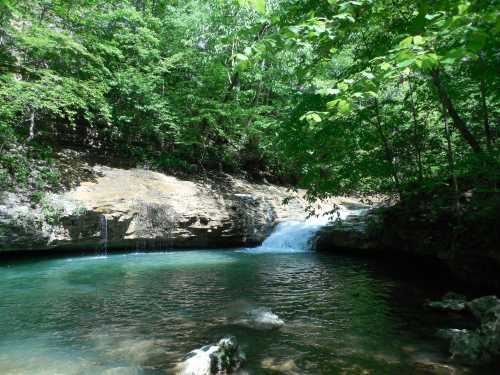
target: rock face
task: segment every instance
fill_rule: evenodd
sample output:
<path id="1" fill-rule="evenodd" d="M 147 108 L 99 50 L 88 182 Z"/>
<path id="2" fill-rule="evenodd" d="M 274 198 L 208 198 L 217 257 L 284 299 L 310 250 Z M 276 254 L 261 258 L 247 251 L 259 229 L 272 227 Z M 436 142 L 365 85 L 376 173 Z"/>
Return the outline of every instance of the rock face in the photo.
<path id="1" fill-rule="evenodd" d="M 368 210 L 368 206 L 357 204 L 343 204 L 353 211 L 340 221 L 326 226 L 318 231 L 315 241 L 315 249 L 321 251 L 325 250 L 327 251 L 333 248 L 342 249 L 346 249 L 350 251 L 360 252 L 365 254 L 380 253 L 381 246 L 378 238 L 370 233 L 368 222 L 375 218 Z"/>
<path id="2" fill-rule="evenodd" d="M 316 234 L 316 249 L 323 251 L 335 251 L 344 250 L 362 255 L 419 259 L 434 265 L 438 272 L 446 271 L 456 280 L 469 285 L 500 289 L 500 252 L 498 246 L 500 233 L 495 226 L 498 221 L 499 209 L 492 213 L 488 211 L 486 217 L 470 214 L 464 215 L 465 222 L 461 224 L 461 230 L 454 233 L 448 216 L 444 213 L 435 218 L 430 208 L 412 211 L 397 204 L 390 206 L 381 205 L 363 215 L 350 215 L 340 223 L 326 226 Z"/>
<path id="3" fill-rule="evenodd" d="M 464 332 L 453 337 L 451 341 L 450 350 L 455 359 L 471 364 L 500 362 L 500 300 L 493 296 L 487 296 L 471 301 L 467 306 L 476 317 L 480 318 L 480 327 L 475 330 Z"/>
<path id="4" fill-rule="evenodd" d="M 499 249 L 500 235 L 497 224 L 500 219 L 500 210 L 497 205 L 498 199 L 494 196 L 478 198 L 472 203 L 463 203 L 462 207 L 464 211 L 459 224 L 450 212 L 449 206 L 434 204 L 430 198 L 422 199 L 421 207 L 418 200 L 409 206 L 397 205 L 382 210 L 381 215 L 379 240 L 382 248 L 388 249 L 394 253 L 419 257 L 441 264 L 457 279 L 465 284 L 500 289 L 500 253 Z"/>
<path id="5" fill-rule="evenodd" d="M 34 208 L 19 195 L 8 193 L 0 194 L 0 250 L 37 250 L 57 248 L 94 250 L 101 247 L 118 248 L 179 248 L 249 246 L 260 243 L 270 232 L 276 222 L 289 219 L 302 220 L 306 217 L 305 209 L 306 203 L 300 193 L 291 193 L 285 188 L 267 184 L 255 184 L 225 175 L 222 181 L 187 181 L 148 170 L 136 169 L 129 170 L 97 166 L 93 168 L 95 178 L 61 194 L 48 194 L 43 202 Z M 292 197 L 286 206 L 282 202 L 286 197 Z"/>

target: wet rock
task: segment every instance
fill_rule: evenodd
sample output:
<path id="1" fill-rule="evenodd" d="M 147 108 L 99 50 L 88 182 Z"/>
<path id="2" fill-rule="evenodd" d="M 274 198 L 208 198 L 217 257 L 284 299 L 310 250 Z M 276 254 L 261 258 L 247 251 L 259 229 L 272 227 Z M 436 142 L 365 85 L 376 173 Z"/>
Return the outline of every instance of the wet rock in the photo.
<path id="1" fill-rule="evenodd" d="M 435 309 L 445 311 L 452 311 L 457 312 L 464 311 L 466 306 L 466 298 L 462 295 L 455 293 L 451 292 L 446 294 L 442 300 L 438 301 L 433 301 L 426 303 L 426 306 Z"/>
<path id="2" fill-rule="evenodd" d="M 490 360 L 489 355 L 486 353 L 482 335 L 475 331 L 467 331 L 454 335 L 451 340 L 450 351 L 452 354 L 452 358 L 461 362 L 473 364 L 478 364 L 482 362 Z"/>
<path id="3" fill-rule="evenodd" d="M 240 350 L 238 343 L 234 337 L 225 337 L 214 345 L 208 345 L 192 351 L 186 355 L 182 363 L 178 364 L 177 375 L 225 375 L 232 374 L 240 368 L 245 359 L 244 355 Z"/>
<path id="4" fill-rule="evenodd" d="M 236 320 L 236 324 L 242 325 L 251 328 L 261 330 L 268 330 L 279 329 L 286 323 L 275 314 L 271 311 L 263 308 L 258 309 L 253 309 L 247 312 L 243 318 Z"/>
<path id="5" fill-rule="evenodd" d="M 379 253 L 380 245 L 379 240 L 369 231 L 369 222 L 377 219 L 374 215 L 368 211 L 369 206 L 357 204 L 351 204 L 344 202 L 341 204 L 348 209 L 355 209 L 357 213 L 348 216 L 342 220 L 334 222 L 322 228 L 315 237 L 315 249 L 321 251 L 327 251 L 333 248 L 347 249 L 364 253 L 369 254 Z"/>
<path id="6" fill-rule="evenodd" d="M 500 360 L 500 300 L 494 296 L 486 296 L 467 302 L 466 306 L 479 321 L 480 325 L 478 329 L 472 330 L 461 330 L 457 329 L 451 330 L 440 330 L 441 336 L 450 339 L 450 350 L 453 359 L 464 363 L 473 365 L 486 364 Z"/>
<path id="7" fill-rule="evenodd" d="M 497 305 L 488 310 L 484 315 L 479 332 L 482 337 L 483 345 L 488 358 L 487 361 L 500 361 L 500 304 Z"/>
<path id="8" fill-rule="evenodd" d="M 483 320 L 487 312 L 496 306 L 500 306 L 500 300 L 495 296 L 485 296 L 473 300 L 467 303 L 467 307 L 471 312 L 479 321 Z"/>
<path id="9" fill-rule="evenodd" d="M 450 340 L 459 335 L 463 334 L 467 332 L 467 330 L 463 329 L 447 328 L 449 329 L 439 329 L 436 334 L 436 336 L 443 339 Z"/>

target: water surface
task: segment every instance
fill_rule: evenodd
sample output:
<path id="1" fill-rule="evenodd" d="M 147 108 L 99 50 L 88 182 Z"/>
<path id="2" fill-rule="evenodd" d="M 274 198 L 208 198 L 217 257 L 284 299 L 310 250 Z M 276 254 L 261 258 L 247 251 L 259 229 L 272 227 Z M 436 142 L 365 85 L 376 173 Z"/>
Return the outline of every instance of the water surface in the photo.
<path id="1" fill-rule="evenodd" d="M 173 366 L 190 350 L 211 343 L 228 334 L 236 336 L 248 358 L 245 370 L 251 374 L 427 374 L 417 362 L 444 361 L 445 353 L 441 343 L 433 339 L 432 334 L 439 324 L 434 314 L 421 307 L 424 300 L 440 293 L 430 284 L 421 284 L 410 278 L 402 278 L 391 270 L 369 260 L 304 252 L 277 253 L 233 250 L 207 251 L 195 251 L 119 254 L 102 257 L 74 257 L 0 262 L 0 374 L 65 374 L 173 374 Z M 280 330 L 263 331 L 241 323 L 241 318 L 252 309 L 270 310 L 286 322 Z"/>

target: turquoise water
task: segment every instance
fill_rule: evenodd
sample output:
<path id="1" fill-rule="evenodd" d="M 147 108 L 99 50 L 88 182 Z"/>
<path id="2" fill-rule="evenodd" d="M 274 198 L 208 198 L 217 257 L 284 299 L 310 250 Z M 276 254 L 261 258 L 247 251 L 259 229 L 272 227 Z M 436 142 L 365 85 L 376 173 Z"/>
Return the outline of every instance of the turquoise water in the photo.
<path id="1" fill-rule="evenodd" d="M 440 342 L 433 339 L 432 334 L 439 324 L 434 314 L 421 307 L 424 299 L 433 296 L 428 285 L 421 285 L 367 260 L 306 252 L 281 254 L 223 250 L 154 253 L 116 254 L 105 257 L 74 257 L 17 261 L 3 261 L 0 265 L 0 374 L 64 374 L 174 374 L 174 366 L 191 350 L 216 341 L 227 334 L 236 336 L 248 358 L 244 374 L 428 374 L 422 370 L 422 362 L 445 360 L 445 352 Z M 286 322 L 281 329 L 266 331 L 241 323 L 241 318 L 252 309 L 270 310 Z"/>

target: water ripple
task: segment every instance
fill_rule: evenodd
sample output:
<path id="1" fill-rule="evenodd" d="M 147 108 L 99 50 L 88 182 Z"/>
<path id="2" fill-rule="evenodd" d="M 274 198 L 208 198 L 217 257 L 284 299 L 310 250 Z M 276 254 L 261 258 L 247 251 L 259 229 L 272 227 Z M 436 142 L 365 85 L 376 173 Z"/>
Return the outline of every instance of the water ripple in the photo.
<path id="1" fill-rule="evenodd" d="M 411 323 L 416 316 L 422 322 L 427 312 L 404 300 L 394 301 L 394 295 L 404 295 L 405 284 L 377 274 L 366 261 L 337 257 L 325 257 L 309 252 L 281 254 L 252 254 L 234 251 L 191 251 L 182 252 L 112 255 L 105 257 L 78 257 L 14 264 L 1 268 L 0 279 L 0 374 L 47 374 L 168 374 L 185 353 L 229 334 L 236 335 L 248 357 L 247 370 L 249 374 L 293 373 L 306 375 L 373 372 L 378 373 L 415 373 L 412 356 L 400 348 L 411 347 L 440 351 L 430 339 L 422 340 L 421 327 Z M 270 329 L 261 329 L 252 319 L 252 311 L 264 311 L 270 318 L 286 322 Z"/>

